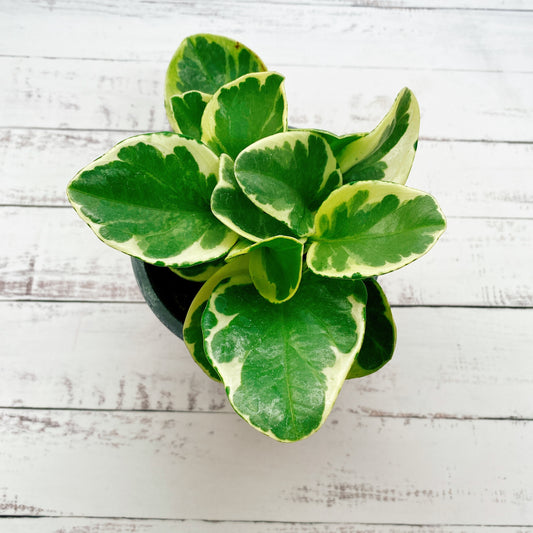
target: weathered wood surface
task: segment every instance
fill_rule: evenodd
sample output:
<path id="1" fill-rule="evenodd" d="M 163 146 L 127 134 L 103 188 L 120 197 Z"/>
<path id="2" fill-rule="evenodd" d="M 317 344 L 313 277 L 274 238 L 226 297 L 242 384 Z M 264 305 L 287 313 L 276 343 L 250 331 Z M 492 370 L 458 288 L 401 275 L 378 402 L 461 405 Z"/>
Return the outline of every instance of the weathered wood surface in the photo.
<path id="1" fill-rule="evenodd" d="M 0 282 L 0 299 L 42 299 L 112 301 L 141 301 L 134 279 L 129 259 L 121 253 L 105 247 L 77 216 L 72 209 L 56 208 L 2 207 L 0 213 L 4 222 L 0 227 L 0 239 L 11 253 L 6 257 L 0 257 L 0 265 L 3 273 Z M 382 283 L 392 304 L 406 305 L 531 306 L 533 301 L 533 280 L 530 275 L 530 264 L 524 259 L 533 249 L 533 219 L 522 219 L 453 218 L 448 220 L 448 228 L 436 247 L 427 255 L 405 268 L 382 277 Z"/>
<path id="2" fill-rule="evenodd" d="M 2 302 L 0 306 L 0 322 L 6 330 L 12 332 L 4 342 L 2 362 L 2 379 L 9 387 L 0 388 L 0 407 L 18 407 L 121 410 L 164 410 L 202 412 L 231 412 L 222 387 L 199 371 L 182 343 L 162 326 L 144 304 L 113 304 L 28 302 Z M 336 405 L 334 413 L 346 410 L 351 413 L 374 416 L 446 418 L 502 418 L 533 419 L 530 332 L 533 310 L 499 309 L 415 308 L 393 308 L 398 328 L 398 348 L 392 361 L 381 371 L 369 377 L 347 382 L 342 391 L 342 402 Z M 27 324 L 33 332 L 30 336 L 20 324 Z"/>
<path id="3" fill-rule="evenodd" d="M 429 524 L 425 526 L 407 526 L 388 524 L 339 523 L 331 524 L 325 523 L 307 524 L 303 523 L 263 522 L 208 521 L 202 520 L 151 520 L 105 519 L 58 518 L 45 518 L 27 519 L 21 518 L 5 520 L 8 533 L 27 533 L 37 527 L 40 533 L 198 533 L 420 533 L 424 531 L 431 533 L 461 533 L 465 531 L 465 526 L 437 526 Z M 525 527 L 490 527 L 490 533 L 528 533 L 532 529 Z M 467 529 L 472 533 L 487 533 L 487 528 L 482 526 L 474 526 Z"/>
<path id="4" fill-rule="evenodd" d="M 200 32 L 221 33 L 237 37 L 260 53 L 269 65 L 324 65 L 381 68 L 463 69 L 495 71 L 532 71 L 533 42 L 530 37 L 533 13 L 525 11 L 497 11 L 474 9 L 438 9 L 440 3 L 427 1 L 417 3 L 433 9 L 396 9 L 387 2 L 375 2 L 375 6 L 359 6 L 346 2 L 275 2 L 211 0 L 204 2 L 146 2 L 139 0 L 116 3 L 101 0 L 81 3 L 72 0 L 35 1 L 4 2 L 0 7 L 0 47 L 2 54 L 32 56 L 119 59 L 139 59 L 166 63 L 183 36 Z M 308 39 L 310 30 L 313 35 L 313 47 L 302 46 L 302 39 Z M 36 32 L 41 37 L 38 49 L 34 43 Z"/>
<path id="5" fill-rule="evenodd" d="M 532 330 L 533 190 L 531 184 L 533 101 L 533 4 L 525 0 L 266 0 L 79 2 L 72 0 L 0 2 L 0 242 L 4 251 L 0 258 L 0 525 L 1 533 L 169 533 L 310 533 L 533 532 L 532 462 L 533 426 Z M 285 73 L 291 126 L 317 126 L 340 133 L 375 127 L 402 85 L 413 89 L 422 107 L 421 141 L 409 184 L 436 195 L 449 220 L 449 229 L 430 255 L 401 271 L 382 278 L 399 328 L 397 352 L 390 364 L 377 374 L 346 384 L 325 427 L 308 441 L 283 447 L 256 433 L 230 410 L 221 387 L 202 375 L 184 348 L 153 316 L 141 299 L 126 257 L 103 246 L 67 206 L 63 188 L 77 170 L 125 137 L 140 132 L 168 129 L 162 104 L 163 78 L 167 61 L 182 37 L 202 30 L 231 35 L 255 48 L 271 68 Z"/>
<path id="6" fill-rule="evenodd" d="M 16 410 L 0 410 L 3 446 L 0 461 L 4 514 L 100 516 L 226 520 L 261 520 L 321 522 L 326 516 L 330 522 L 350 521 L 371 522 L 385 515 L 392 524 L 448 523 L 451 516 L 460 524 L 531 524 L 531 499 L 530 473 L 522 460 L 529 455 L 533 424 L 521 421 L 435 420 L 377 418 L 355 415 L 342 410 L 330 417 L 321 431 L 296 445 L 281 445 L 258 433 L 237 416 L 219 413 L 125 413 Z M 71 499 L 64 496 L 69 492 L 76 494 Z"/>
<path id="7" fill-rule="evenodd" d="M 533 103 L 530 97 L 533 80 L 533 72 L 418 70 L 395 68 L 383 69 L 280 65 L 273 63 L 270 68 L 281 70 L 286 77 L 285 83 L 289 105 L 289 121 L 293 126 L 316 127 L 340 133 L 369 130 L 376 126 L 390 106 L 397 92 L 405 85 L 413 90 L 420 102 L 422 116 L 421 133 L 423 138 L 526 142 L 532 142 Z M 0 99 L 4 104 L 0 116 L 0 127 L 23 127 L 155 131 L 168 129 L 162 98 L 166 63 L 130 61 L 118 63 L 113 61 L 93 60 L 0 57 L 0 68 L 12 83 L 0 85 Z"/>
<path id="8" fill-rule="evenodd" d="M 465 531 L 465 526 L 412 526 L 346 523 L 329 524 L 325 523 L 310 524 L 274 522 L 270 523 L 248 522 L 173 520 L 136 520 L 120 519 L 40 518 L 38 519 L 6 519 L 6 528 L 11 533 L 27 533 L 37 526 L 41 533 L 193 533 L 420 533 L 424 531 L 431 533 L 461 533 Z M 490 533 L 528 533 L 532 529 L 519 527 L 490 527 Z M 472 533 L 487 533 L 487 528 L 482 526 L 474 526 L 467 529 Z"/>
<path id="9" fill-rule="evenodd" d="M 448 217 L 462 217 L 533 218 L 533 188 L 524 188 L 524 181 L 530 173 L 533 159 L 533 145 L 525 143 L 446 141 L 421 140 L 409 182 L 413 187 L 426 190 L 436 197 Z M 136 132 L 130 131 L 87 131 L 35 130 L 24 128 L 0 130 L 0 170 L 2 177 L 0 184 L 0 205 L 68 206 L 65 191 L 66 184 L 81 167 L 107 151 L 116 143 Z M 462 194 L 456 195 L 459 188 Z"/>

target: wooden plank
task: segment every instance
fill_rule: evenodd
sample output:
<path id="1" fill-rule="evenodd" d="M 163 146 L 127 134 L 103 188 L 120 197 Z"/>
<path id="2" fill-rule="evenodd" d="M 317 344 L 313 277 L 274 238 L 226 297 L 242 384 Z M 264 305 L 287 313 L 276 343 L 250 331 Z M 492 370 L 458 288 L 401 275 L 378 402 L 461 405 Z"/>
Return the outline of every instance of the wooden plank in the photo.
<path id="1" fill-rule="evenodd" d="M 0 299 L 45 299 L 107 301 L 142 301 L 132 274 L 128 257 L 103 245 L 70 208 L 42 208 L 2 207 L 0 213 L 3 222 L 0 226 L 0 241 L 9 254 L 0 259 Z M 531 219 L 505 219 L 501 220 L 450 218 L 446 232 L 429 254 L 403 269 L 382 277 L 381 281 L 393 305 L 434 305 L 531 306 L 533 301 L 533 287 L 529 269 L 533 235 Z"/>
<path id="2" fill-rule="evenodd" d="M 526 265 L 532 257 L 533 247 L 529 241 L 533 237 L 532 220 L 488 219 L 449 219 L 447 231 L 432 251 L 406 268 L 382 277 L 380 282 L 393 305 L 446 305 L 497 306 L 519 306 L 530 307 L 533 303 L 533 280 Z M 526 236 L 520 232 L 531 234 Z"/>
<path id="3" fill-rule="evenodd" d="M 358 67 L 443 69 L 532 71 L 533 42 L 530 37 L 531 12 L 496 11 L 475 9 L 434 9 L 440 5 L 427 0 L 417 0 L 407 7 L 428 7 L 433 9 L 394 9 L 389 2 L 376 2 L 374 6 L 359 6 L 346 2 L 261 2 L 210 0 L 208 9 L 202 9 L 199 4 L 182 2 L 171 7 L 166 2 L 145 2 L 141 0 L 108 3 L 102 0 L 84 4 L 70 0 L 29 1 L 12 3 L 4 2 L 0 8 L 0 50 L 7 55 L 141 60 L 167 62 L 183 37 L 200 31 L 234 36 L 256 50 L 268 64 L 328 65 Z M 479 0 L 473 6 L 483 6 Z"/>
<path id="4" fill-rule="evenodd" d="M 533 9 L 528 0 L 440 0 L 436 1 L 428 0 L 289 0 L 291 4 L 296 4 L 311 5 L 315 4 L 340 5 L 387 9 L 395 8 L 406 9 L 412 9 L 417 8 L 424 9 L 445 10 L 450 9 L 473 10 L 512 10 L 529 11 Z M 268 3 L 275 4 L 280 4 L 289 3 L 287 0 L 268 0 Z M 257 2 L 263 0 L 233 0 L 237 2 Z"/>
<path id="5" fill-rule="evenodd" d="M 409 180 L 413 187 L 431 191 L 448 216 L 523 217 L 533 217 L 533 188 L 524 187 L 524 178 L 529 174 L 533 155 L 533 144 L 495 143 L 478 143 L 454 141 L 446 142 L 423 140 L 419 143 L 418 154 Z M 38 205 L 63 206 L 68 205 L 65 194 L 65 184 L 81 167 L 107 151 L 116 143 L 134 133 L 130 132 L 66 131 L 54 130 L 8 129 L 0 132 L 0 205 Z"/>
<path id="6" fill-rule="evenodd" d="M 339 133 L 368 130 L 376 126 L 391 104 L 396 93 L 406 84 L 413 90 L 420 102 L 422 115 L 421 137 L 441 139 L 533 142 L 533 136 L 530 125 L 533 120 L 533 106 L 530 96 L 533 73 L 482 72 L 310 67 L 272 65 L 286 75 L 286 86 L 289 104 L 289 121 L 294 126 L 323 128 Z M 4 102 L 0 117 L 0 127 L 102 129 L 153 131 L 168 129 L 162 102 L 162 88 L 166 67 L 165 63 L 142 62 L 84 61 L 80 69 L 80 61 L 64 59 L 35 59 L 2 57 L 0 63 L 4 76 L 13 83 L 0 85 L 0 100 Z"/>
<path id="7" fill-rule="evenodd" d="M 386 516 L 394 524 L 438 523 L 519 525 L 532 523 L 530 443 L 533 436 L 532 423 L 512 421 L 466 421 L 369 418 L 346 413 L 331 417 L 317 434 L 295 445 L 281 445 L 249 427 L 242 419 L 234 415 L 174 413 L 116 413 L 16 410 L 0 410 L 2 445 L 0 456 L 2 512 L 11 514 L 97 516 L 150 518 L 300 522 L 349 522 L 355 518 L 364 524 Z"/>
<path id="8" fill-rule="evenodd" d="M 395 308 L 400 336 L 396 357 L 381 373 L 346 385 L 325 428 L 311 439 L 294 446 L 281 446 L 254 432 L 228 408 L 223 391 L 195 368 L 183 345 L 160 325 L 141 301 L 125 257 L 103 246 L 65 204 L 63 186 L 78 168 L 129 133 L 167 128 L 161 101 L 163 71 L 177 41 L 189 32 L 234 30 L 233 34 L 257 49 L 274 68 L 286 73 L 293 125 L 313 125 L 341 132 L 375 126 L 401 85 L 410 85 L 422 102 L 422 141 L 410 184 L 435 194 L 450 218 L 450 229 L 436 249 L 420 262 L 382 280 L 392 302 L 403 305 L 531 306 L 531 189 L 526 186 L 533 140 L 531 7 L 520 0 L 400 0 L 384 1 L 342 0 L 248 1 L 176 2 L 90 2 L 27 0 L 0 4 L 0 63 L 6 83 L 0 85 L 0 203 L 59 208 L 0 208 L 0 241 L 6 251 L 0 259 L 0 435 L 0 515 L 0 530 L 82 533 L 140 531 L 325 533 L 355 531 L 406 533 L 431 530 L 440 533 L 531 530 L 533 519 L 531 444 L 533 435 L 531 393 L 531 309 Z M 15 300 L 90 300 L 85 302 L 10 301 Z"/>
<path id="9" fill-rule="evenodd" d="M 440 0 L 436 1 L 428 0 L 289 0 L 267 0 L 271 4 L 295 4 L 312 5 L 316 4 L 339 5 L 345 5 L 355 7 L 379 8 L 384 9 L 398 8 L 403 9 L 411 9 L 415 8 L 440 10 L 451 9 L 474 10 L 520 10 L 526 11 L 533 10 L 533 8 L 527 0 Z M 237 2 L 261 2 L 264 0 L 233 0 Z"/>
<path id="10" fill-rule="evenodd" d="M 9 335 L 4 336 L 0 365 L 0 407 L 20 407 L 125 410 L 154 410 L 231 412 L 222 386 L 206 377 L 192 360 L 183 343 L 164 328 L 144 304 L 103 304 L 4 302 L 0 304 L 0 322 Z M 531 392 L 533 388 L 533 369 L 531 357 L 533 310 L 500 309 L 394 308 L 394 313 L 399 333 L 397 349 L 393 360 L 380 372 L 362 379 L 346 382 L 333 414 L 343 411 L 374 416 L 453 418 L 475 417 L 533 419 Z"/>
<path id="11" fill-rule="evenodd" d="M 529 144 L 496 143 L 486 142 L 475 143 L 469 142 L 440 142 L 421 140 L 409 180 L 408 185 L 431 192 L 437 199 L 443 210 L 450 217 L 463 217 L 467 216 L 495 218 L 514 217 L 533 217 L 533 188 L 527 185 L 525 176 L 529 174 L 533 157 L 533 145 Z"/>
<path id="12" fill-rule="evenodd" d="M 186 533 L 463 533 L 467 531 L 471 533 L 487 533 L 487 528 L 482 526 L 390 525 L 351 523 L 318 523 L 314 524 L 273 522 L 273 523 L 222 521 L 213 522 L 202 520 L 155 520 L 76 518 L 0 518 L 0 524 L 10 533 L 26 533 L 30 531 L 42 533 Z M 513 526 L 509 527 L 497 527 L 490 527 L 490 533 L 527 533 L 531 531 L 528 527 Z"/>
<path id="13" fill-rule="evenodd" d="M 533 10 L 533 8 L 527 0 L 440 0 L 436 1 L 432 0 L 289 0 L 268 0 L 269 4 L 335 5 L 359 7 L 389 9 L 393 8 L 406 9 L 415 9 L 413 8 L 440 10 L 454 9 L 469 10 L 513 10 L 528 11 Z M 236 2 L 248 3 L 249 2 L 263 2 L 263 0 L 233 0 Z"/>
<path id="14" fill-rule="evenodd" d="M 121 140 L 134 134 L 134 132 L 76 131 L 43 130 L 31 129 L 12 129 L 0 130 L 0 202 L 4 205 L 32 205 L 69 206 L 65 191 L 67 182 L 86 164 L 100 156 Z"/>

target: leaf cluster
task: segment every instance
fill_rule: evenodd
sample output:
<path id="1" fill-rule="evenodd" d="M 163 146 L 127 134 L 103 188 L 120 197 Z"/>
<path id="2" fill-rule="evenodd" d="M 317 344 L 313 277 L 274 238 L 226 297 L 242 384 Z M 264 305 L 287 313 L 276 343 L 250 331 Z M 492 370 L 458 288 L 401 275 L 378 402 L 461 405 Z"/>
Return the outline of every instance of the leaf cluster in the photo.
<path id="1" fill-rule="evenodd" d="M 390 308 L 376 277 L 401 268 L 426 253 L 445 230 L 445 218 L 432 196 L 405 186 L 417 147 L 420 109 L 412 92 L 405 87 L 398 95 L 391 109 L 373 131 L 339 136 L 322 130 L 288 128 L 284 76 L 267 70 L 260 58 L 242 43 L 220 36 L 201 34 L 185 38 L 169 63 L 165 87 L 165 107 L 173 132 L 143 134 L 124 140 L 78 173 L 66 190 L 72 206 L 104 243 L 154 265 L 170 267 L 178 276 L 204 282 L 190 308 L 184 324 L 184 339 L 194 359 L 210 377 L 224 383 L 231 404 L 240 415 L 258 430 L 280 441 L 297 441 L 316 431 L 326 420 L 344 380 L 373 373 L 391 359 L 395 343 L 395 327 Z"/>

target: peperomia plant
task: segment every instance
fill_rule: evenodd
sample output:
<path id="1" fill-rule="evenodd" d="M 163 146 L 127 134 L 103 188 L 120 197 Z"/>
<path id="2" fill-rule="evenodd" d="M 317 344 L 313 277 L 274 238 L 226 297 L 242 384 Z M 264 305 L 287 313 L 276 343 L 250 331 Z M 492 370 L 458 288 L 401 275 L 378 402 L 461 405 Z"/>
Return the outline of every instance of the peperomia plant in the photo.
<path id="1" fill-rule="evenodd" d="M 288 128 L 283 76 L 268 71 L 256 54 L 239 42 L 220 36 L 201 34 L 185 38 L 169 64 L 166 80 L 165 107 L 173 132 L 147 133 L 126 139 L 79 172 L 68 185 L 68 197 L 74 208 L 102 241 L 114 248 L 152 264 L 171 268 L 179 276 L 203 282 L 184 321 L 184 340 L 196 363 L 214 380 L 221 381 L 236 412 L 258 430 L 280 441 L 295 441 L 309 436 L 324 423 L 345 380 L 370 374 L 390 360 L 395 346 L 395 327 L 390 308 L 376 277 L 401 268 L 426 253 L 445 230 L 445 219 L 435 200 L 428 194 L 405 186 L 418 143 L 419 111 L 415 97 L 408 88 L 401 90 L 388 114 L 372 132 L 339 136 L 320 130 Z"/>

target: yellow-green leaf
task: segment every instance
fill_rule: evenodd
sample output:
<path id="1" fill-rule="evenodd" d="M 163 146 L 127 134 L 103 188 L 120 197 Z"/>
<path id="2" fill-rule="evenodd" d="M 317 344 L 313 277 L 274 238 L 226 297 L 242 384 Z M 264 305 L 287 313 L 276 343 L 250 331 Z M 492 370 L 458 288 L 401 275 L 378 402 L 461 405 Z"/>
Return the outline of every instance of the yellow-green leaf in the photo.
<path id="1" fill-rule="evenodd" d="M 445 229 L 445 219 L 434 198 L 425 193 L 399 184 L 380 181 L 366 181 L 345 185 L 334 191 L 323 204 L 316 215 L 316 233 L 307 255 L 307 263 L 314 272 L 323 276 L 364 278 L 383 274 L 400 268 L 425 254 L 436 242 Z"/>
<path id="2" fill-rule="evenodd" d="M 336 160 L 327 142 L 321 137 L 313 133 L 302 131 L 289 131 L 260 140 L 247 148 L 240 154 L 235 163 L 235 177 L 242 190 L 254 204 L 271 216 L 284 223 L 300 237 L 305 237 L 315 232 L 314 221 L 315 213 L 328 195 L 342 183 Z"/>
<path id="3" fill-rule="evenodd" d="M 67 190 L 69 200 L 80 216 L 91 228 L 99 238 L 111 247 L 155 265 L 184 267 L 214 260 L 226 254 L 239 237 L 218 220 L 210 210 L 210 197 L 217 181 L 218 159 L 207 147 L 192 139 L 173 133 L 142 134 L 124 140 L 78 173 L 70 183 Z"/>
<path id="4" fill-rule="evenodd" d="M 388 301 L 378 282 L 372 278 L 363 279 L 367 293 L 366 316 L 365 332 L 362 346 L 356 357 L 348 374 L 347 379 L 362 377 L 375 372 L 384 366 L 392 357 L 396 342 L 396 328 Z"/>
<path id="5" fill-rule="evenodd" d="M 227 153 L 233 160 L 245 148 L 256 141 L 287 129 L 287 105 L 283 83 L 284 78 L 279 74 L 270 72 L 245 75 L 221 87 L 214 95 L 205 108 L 201 121 L 202 141 L 218 154 Z"/>
<path id="6" fill-rule="evenodd" d="M 342 148 L 337 155 L 344 183 L 369 180 L 381 180 L 404 184 L 407 180 L 417 148 L 420 119 L 420 113 L 418 104 L 414 95 L 409 89 L 404 88 L 398 95 L 391 109 L 376 128 L 371 132 L 355 140 Z"/>
<path id="7" fill-rule="evenodd" d="M 212 293 L 202 319 L 207 356 L 222 379 L 232 406 L 252 426 L 274 439 L 291 442 L 308 437 L 323 424 L 331 410 L 356 354 L 360 349 L 364 333 L 364 315 L 366 292 L 363 283 L 358 281 L 321 278 L 308 271 L 303 276 L 299 289 L 292 299 L 280 304 L 270 303 L 259 295 L 247 274 L 236 275 L 220 283 Z"/>
<path id="8" fill-rule="evenodd" d="M 202 315 L 213 290 L 221 281 L 233 275 L 241 273 L 248 273 L 248 257 L 244 256 L 235 259 L 219 269 L 204 283 L 196 295 L 191 304 L 187 313 L 183 326 L 183 337 L 185 344 L 193 358 L 200 367 L 208 376 L 217 381 L 221 381 L 219 374 L 213 367 L 205 353 L 204 346 L 204 339 L 201 324 Z"/>

